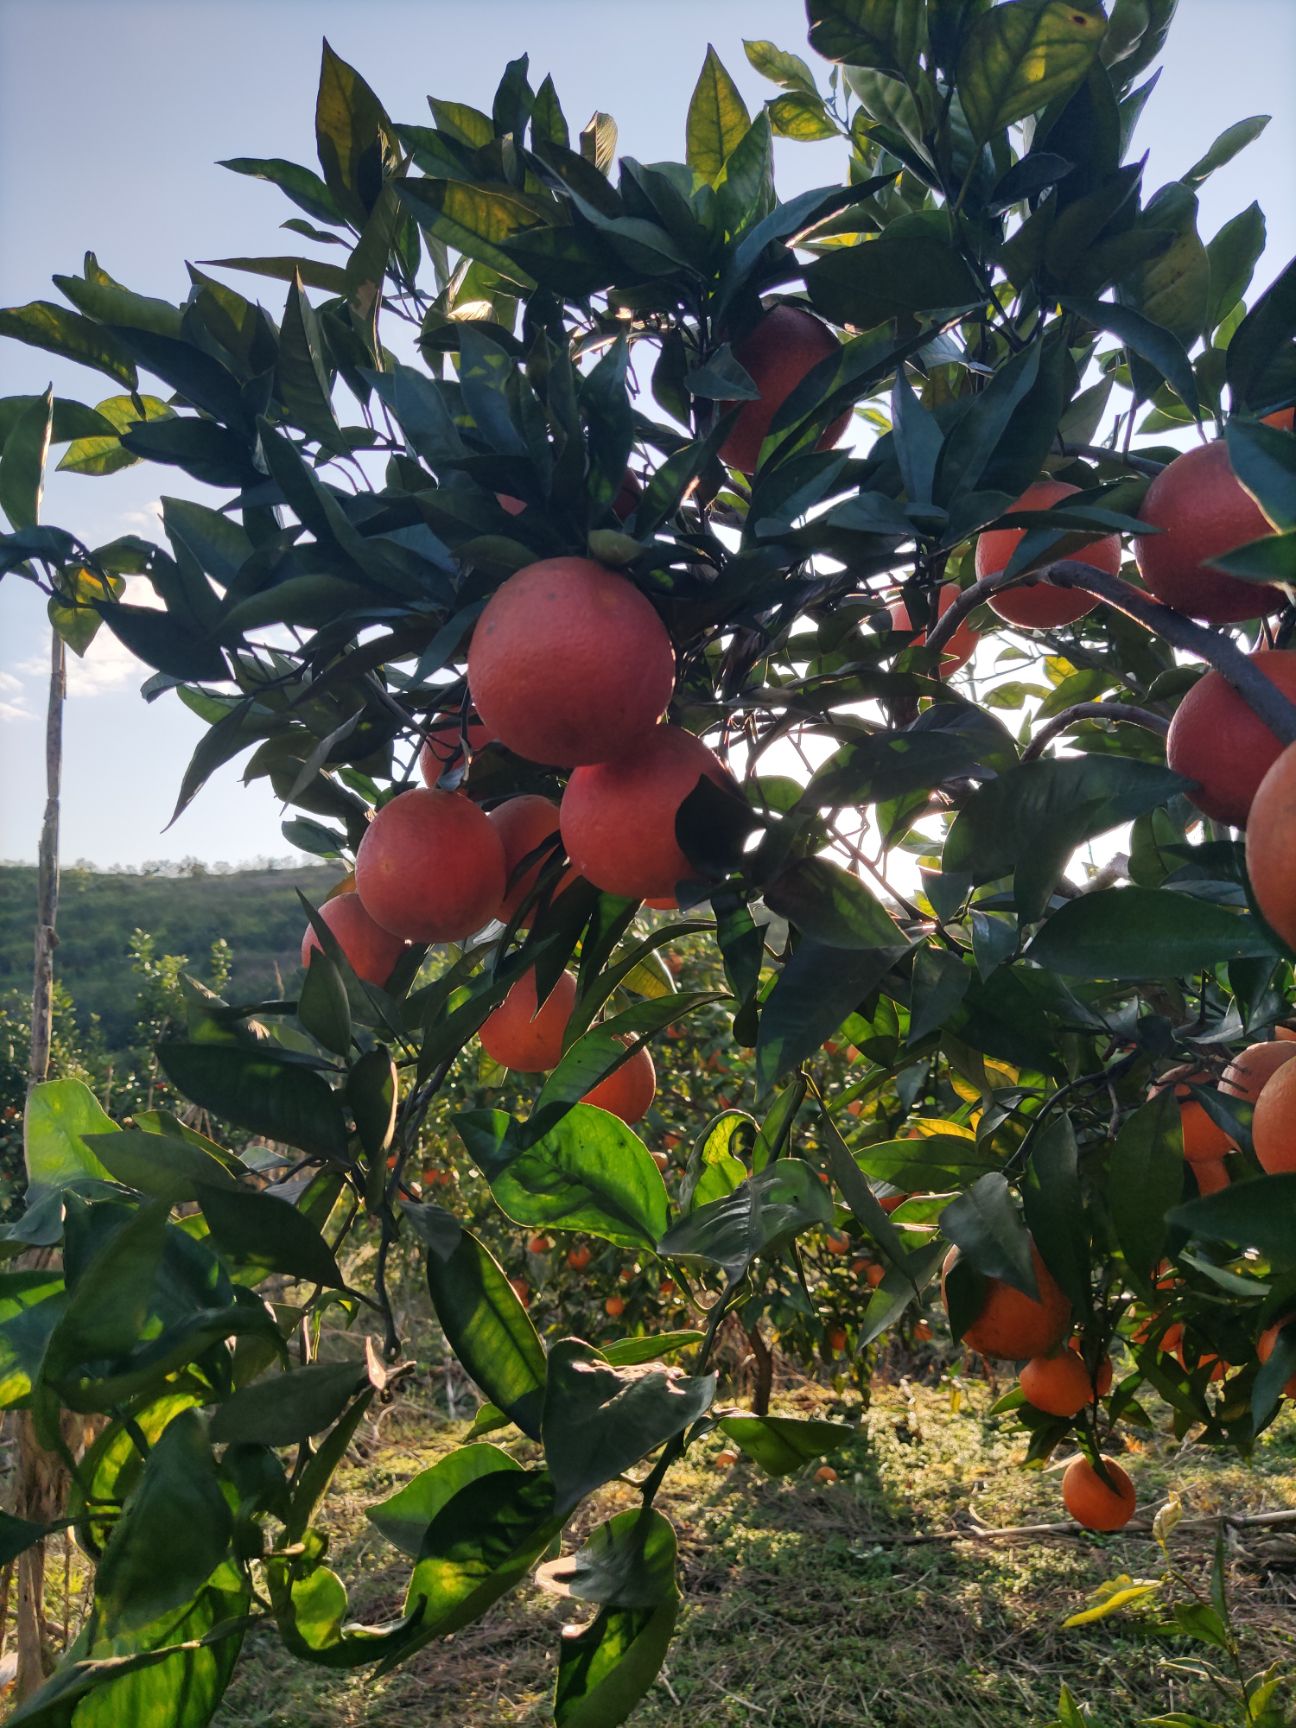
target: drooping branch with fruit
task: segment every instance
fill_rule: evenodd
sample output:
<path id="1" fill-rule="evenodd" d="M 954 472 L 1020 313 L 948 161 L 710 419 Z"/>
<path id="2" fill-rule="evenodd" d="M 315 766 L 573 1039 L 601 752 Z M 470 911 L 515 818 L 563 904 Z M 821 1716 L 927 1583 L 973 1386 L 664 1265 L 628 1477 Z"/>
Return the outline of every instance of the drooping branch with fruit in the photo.
<path id="1" fill-rule="evenodd" d="M 1296 1043 L 1290 1031 L 1296 922 L 1296 437 L 1296 266 L 1251 293 L 1264 236 L 1257 206 L 1202 242 L 1194 190 L 1258 129 L 1232 127 L 1182 178 L 1149 194 L 1130 139 L 1174 5 L 1111 22 L 1089 2 L 874 6 L 811 0 L 809 41 L 830 70 L 760 41 L 747 54 L 782 90 L 753 118 L 713 52 L 690 105 L 684 163 L 619 161 L 607 113 L 572 138 L 552 82 L 511 61 L 488 113 L 436 97 L 430 126 L 393 122 L 363 78 L 325 45 L 316 122 L 321 169 L 242 158 L 225 166 L 275 185 L 343 252 L 194 266 L 183 306 L 125 289 L 90 255 L 53 301 L 0 311 L 0 332 L 108 374 L 118 393 L 93 407 L 49 394 L 0 402 L 0 571 L 32 581 L 73 652 L 106 626 L 152 670 L 144 694 L 206 723 L 176 809 L 235 758 L 289 808 L 285 837 L 338 867 L 336 893 L 303 913 L 302 973 L 289 1000 L 235 1004 L 193 988 L 188 1033 L 158 1051 L 169 1082 L 212 1122 L 253 1137 L 241 1154 L 167 1110 L 115 1124 L 71 1081 L 33 1092 L 27 1134 L 31 1202 L 4 1247 L 58 1249 L 58 1276 L 6 1272 L 8 1387 L 71 1475 L 70 1517 L 96 1571 L 92 1614 L 68 1659 L 14 1722 L 210 1721 L 249 1626 L 269 1622 L 302 1661 L 384 1671 L 479 1617 L 532 1571 L 591 1611 L 559 1648 L 554 1720 L 612 1728 L 655 1680 L 679 1609 L 674 1530 L 653 1502 L 672 1460 L 715 1430 L 774 1474 L 799 1468 L 841 1443 L 841 1425 L 718 1406 L 711 1350 L 730 1314 L 760 1343 L 773 1280 L 808 1306 L 831 1351 L 859 1351 L 938 1292 L 965 1348 L 1024 1365 L 1014 1393 L 1033 1463 L 1070 1449 L 1061 1494 L 1081 1526 L 1117 1531 L 1136 1510 L 1120 1441 L 1158 1394 L 1179 1431 L 1244 1450 L 1296 1380 Z M 419 1356 L 390 1299 L 397 1244 L 419 1245 L 433 1319 L 484 1400 L 469 1441 L 368 1512 L 409 1565 L 408 1594 L 384 1625 L 355 1626 L 327 1555 L 328 1485 L 366 1413 Z M 662 1336 L 542 1339 L 502 1264 L 420 1177 L 429 1112 L 462 1072 L 519 1078 L 528 1106 L 462 1109 L 453 1127 L 501 1214 L 540 1244 L 595 1238 L 656 1265 L 698 1323 Z M 166 544 L 130 537 L 96 548 L 38 518 L 50 444 L 87 475 L 150 461 L 207 490 L 161 502 Z M 641 1139 L 674 1029 L 720 1001 L 753 1078 L 677 1157 Z M 771 141 L 841 134 L 845 182 L 778 201 Z M 853 1314 L 817 1313 L 804 1248 L 876 1265 Z M 727 992 L 679 990 L 659 957 L 691 937 L 715 944 Z M 562 1559 L 563 1529 L 592 1493 L 621 1477 L 641 1495 Z M 279 320 L 230 284 L 249 273 L 288 286 Z M 62 1411 L 101 1423 L 80 1456 L 63 1442 Z M 356 1340 L 341 1360 L 318 1347 L 325 1312 Z M 821 1052 L 849 1046 L 845 1086 Z"/>

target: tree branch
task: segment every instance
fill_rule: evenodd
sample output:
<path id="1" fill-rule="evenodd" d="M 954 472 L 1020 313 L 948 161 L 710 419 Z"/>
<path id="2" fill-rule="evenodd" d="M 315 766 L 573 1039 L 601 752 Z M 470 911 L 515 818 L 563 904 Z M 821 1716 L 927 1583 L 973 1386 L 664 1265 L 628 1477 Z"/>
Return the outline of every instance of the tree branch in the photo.
<path id="1" fill-rule="evenodd" d="M 1296 741 L 1296 708 L 1227 635 L 1211 630 L 1156 600 L 1119 578 L 1078 560 L 1064 558 L 1022 577 L 1007 577 L 1004 571 L 993 572 L 964 589 L 927 634 L 927 647 L 938 650 L 948 641 L 964 618 L 999 589 L 1030 580 L 1049 580 L 1057 587 L 1088 591 L 1174 646 L 1209 662 L 1239 693 L 1255 713 L 1285 746 Z"/>
<path id="2" fill-rule="evenodd" d="M 1113 460 L 1136 473 L 1154 478 L 1161 473 L 1166 465 L 1153 459 L 1101 446 L 1086 444 L 1065 443 L 1060 446 L 1062 454 L 1072 457 L 1085 457 L 1096 460 Z"/>
<path id="3" fill-rule="evenodd" d="M 1134 705 L 1113 701 L 1086 701 L 1072 705 L 1053 717 L 1035 732 L 1022 754 L 1023 762 L 1037 757 L 1051 740 L 1078 722 L 1087 719 L 1118 721 L 1136 725 L 1165 736 L 1169 728 L 1169 721 L 1160 715 Z"/>

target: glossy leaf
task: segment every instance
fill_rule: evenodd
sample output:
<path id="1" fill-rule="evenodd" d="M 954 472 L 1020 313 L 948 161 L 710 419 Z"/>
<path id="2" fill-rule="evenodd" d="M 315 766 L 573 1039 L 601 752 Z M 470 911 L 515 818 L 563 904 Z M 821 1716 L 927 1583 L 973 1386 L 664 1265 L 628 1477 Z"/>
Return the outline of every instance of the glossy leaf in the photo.
<path id="1" fill-rule="evenodd" d="M 1027 956 L 1040 965 L 1068 975 L 1125 980 L 1179 976 L 1239 958 L 1272 956 L 1273 944 L 1252 918 L 1166 890 L 1129 887 L 1093 891 L 1069 902 L 1052 915 L 1031 943 Z"/>
<path id="2" fill-rule="evenodd" d="M 199 1201 L 217 1246 L 233 1259 L 259 1269 L 335 1288 L 344 1288 L 345 1282 L 331 1250 L 309 1218 L 284 1199 L 253 1188 L 227 1184 L 216 1186 L 208 1184 L 199 1191 Z"/>
<path id="3" fill-rule="evenodd" d="M 957 87 L 965 116 L 976 144 L 987 142 L 993 134 L 1069 93 L 1082 83 L 1099 50 L 1107 22 L 1101 10 L 1086 3 L 1072 4 L 1064 0 L 1016 0 L 1011 4 L 993 6 L 975 22 L 958 54 Z"/>
<path id="4" fill-rule="evenodd" d="M 24 1151 L 28 1180 L 35 1189 L 62 1188 L 87 1177 L 108 1178 L 109 1172 L 86 1138 L 118 1131 L 84 1082 L 66 1079 L 39 1083 L 29 1092 L 24 1119 Z"/>
<path id="5" fill-rule="evenodd" d="M 855 1435 L 856 1430 L 846 1424 L 819 1419 L 725 1413 L 717 1419 L 717 1427 L 770 1476 L 783 1476 L 801 1468 L 807 1463 L 843 1445 Z"/>
<path id="6" fill-rule="evenodd" d="M 775 878 L 765 892 L 766 903 L 810 938 L 834 948 L 872 950 L 897 944 L 904 939 L 894 920 L 859 877 L 825 858 L 796 859 Z"/>
<path id="7" fill-rule="evenodd" d="M 1296 1271 L 1296 1173 L 1265 1176 L 1252 1181 L 1233 1184 L 1216 1194 L 1181 1204 L 1170 1213 L 1170 1221 L 1200 1238 L 1258 1249 L 1277 1267 Z"/>
<path id="8" fill-rule="evenodd" d="M 19 414 L 0 448 L 0 504 L 14 529 L 21 530 L 34 527 L 38 520 L 43 492 L 45 465 L 51 439 L 53 420 L 53 392 L 52 387 Z"/>
<path id="9" fill-rule="evenodd" d="M 984 1276 L 1000 1279 L 1034 1299 L 1039 1297 L 1030 1251 L 1030 1238 L 1002 1173 L 989 1171 L 941 1212 L 941 1231 L 956 1245 L 970 1266 Z"/>
<path id="10" fill-rule="evenodd" d="M 20 307 L 0 309 L 0 336 L 7 336 L 99 370 L 133 390 L 138 386 L 138 375 L 133 361 L 122 343 L 91 320 L 50 302 L 36 301 Z"/>
<path id="11" fill-rule="evenodd" d="M 427 1258 L 428 1287 L 437 1318 L 457 1359 L 489 1400 L 532 1439 L 538 1439 L 546 1375 L 546 1355 L 535 1328 L 498 1261 L 475 1235 L 461 1229 L 448 1253 L 438 1243 L 430 1246 Z"/>
<path id="12" fill-rule="evenodd" d="M 708 47 L 702 70 L 690 100 L 686 123 L 686 159 L 690 167 L 713 183 L 717 181 L 729 156 L 750 127 L 750 117 L 738 89 L 712 47 Z"/>
<path id="13" fill-rule="evenodd" d="M 505 1471 L 519 1472 L 522 1468 L 511 1456 L 494 1445 L 474 1444 L 460 1447 L 416 1475 L 392 1496 L 365 1509 L 368 1518 L 396 1548 L 416 1560 L 421 1552 L 424 1537 L 435 1516 L 457 1491 L 482 1477 Z"/>
<path id="14" fill-rule="evenodd" d="M 240 1389 L 221 1405 L 211 1421 L 211 1439 L 223 1443 L 242 1442 L 273 1446 L 292 1446 L 329 1427 L 368 1381 L 365 1365 L 355 1362 L 324 1364 L 274 1374 Z"/>
<path id="15" fill-rule="evenodd" d="M 865 950 L 835 947 L 804 937 L 780 974 L 762 1012 L 757 1047 L 757 1078 L 763 1090 L 819 1049 L 905 952 L 904 940 L 886 948 Z"/>
<path id="16" fill-rule="evenodd" d="M 1119 1129 L 1111 1155 L 1110 1180 L 1110 1203 L 1116 1236 L 1134 1274 L 1146 1278 L 1162 1255 L 1167 1233 L 1167 1215 L 1183 1190 L 1183 1144 L 1178 1105 L 1169 1087 L 1128 1116 Z"/>

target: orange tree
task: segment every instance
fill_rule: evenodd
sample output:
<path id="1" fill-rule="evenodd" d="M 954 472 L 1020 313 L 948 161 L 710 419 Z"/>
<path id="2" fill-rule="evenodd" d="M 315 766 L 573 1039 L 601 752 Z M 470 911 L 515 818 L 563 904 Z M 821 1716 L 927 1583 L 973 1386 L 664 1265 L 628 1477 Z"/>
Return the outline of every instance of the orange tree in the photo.
<path id="1" fill-rule="evenodd" d="M 552 82 L 509 63 L 489 114 L 435 97 L 431 126 L 394 123 L 360 75 L 325 48 L 316 122 L 320 173 L 283 160 L 229 163 L 287 193 L 310 255 L 196 269 L 183 307 L 121 287 L 91 256 L 53 302 L 0 312 L 3 332 L 106 372 L 117 393 L 95 407 L 43 397 L 5 402 L 3 567 L 38 583 L 75 648 L 101 621 L 156 671 L 144 689 L 208 721 L 178 803 L 235 756 L 293 807 L 287 837 L 356 871 L 357 901 L 310 909 L 309 967 L 293 1001 L 236 1005 L 195 991 L 188 1035 L 158 1051 L 169 1080 L 203 1110 L 287 1152 L 238 1156 L 163 1112 L 115 1127 L 75 1085 L 38 1089 L 26 1125 L 31 1200 L 5 1246 L 61 1245 L 60 1270 L 5 1274 L 6 1389 L 56 1448 L 65 1409 L 106 1418 L 73 1474 L 72 1520 L 96 1571 L 92 1611 L 68 1659 L 14 1722 L 207 1721 L 250 1624 L 268 1621 L 302 1661 L 383 1671 L 472 1620 L 533 1570 L 589 1607 L 584 1628 L 560 1641 L 554 1715 L 564 1725 L 621 1721 L 658 1671 L 678 1609 L 674 1533 L 653 1502 L 672 1460 L 716 1425 L 769 1470 L 789 1470 L 837 1443 L 835 1427 L 717 1409 L 708 1359 L 722 1320 L 845 1215 L 886 1273 L 850 1325 L 858 1349 L 941 1281 L 954 1332 L 988 1353 L 1033 1359 L 1018 1401 L 1034 1459 L 1078 1447 L 1067 1505 L 1108 1529 L 1134 1502 L 1112 1450 L 1158 1394 L 1179 1431 L 1245 1450 L 1296 1372 L 1296 1188 L 1286 1082 L 1252 1145 L 1259 1086 L 1229 1062 L 1271 1038 L 1291 1006 L 1281 855 L 1296 719 L 1284 687 L 1296 501 L 1296 269 L 1246 304 L 1265 229 L 1254 203 L 1204 243 L 1194 190 L 1263 125 L 1233 125 L 1180 178 L 1150 193 L 1131 143 L 1174 3 L 812 0 L 809 39 L 830 71 L 762 41 L 747 52 L 780 89 L 753 120 L 713 52 L 689 106 L 685 163 L 620 161 L 606 113 L 572 137 Z M 485 1034 L 525 1074 L 529 1109 L 466 1109 L 454 1126 L 501 1212 L 523 1229 L 663 1261 L 700 1320 L 681 1336 L 543 1343 L 495 1259 L 412 1179 L 421 1121 Z M 355 1626 L 328 1556 L 328 1482 L 360 1421 L 407 1361 L 388 1295 L 394 1243 L 421 1243 L 432 1310 L 499 1427 L 537 1445 L 466 1444 L 369 1512 L 411 1566 L 404 1609 L 386 1625 Z M 632 1125 L 586 1097 L 649 1044 L 668 1071 L 666 1028 L 711 1005 L 710 992 L 658 992 L 651 958 L 686 933 L 715 942 L 726 974 L 728 1039 L 753 1053 L 753 1081 L 671 1194 Z M 215 489 L 214 501 L 164 500 L 165 545 L 132 538 L 93 548 L 36 516 L 50 441 L 85 473 L 154 461 Z M 845 182 L 779 202 L 770 172 L 772 136 L 842 138 Z M 621 1475 L 642 1495 L 564 1558 L 562 1529 L 592 1491 Z M 1273 828 L 1249 834 L 1273 923 L 1251 901 L 1240 822 L 1268 765 Z M 361 1214 L 379 1235 L 365 1287 L 348 1285 L 338 1255 Z M 807 1065 L 826 1039 L 856 1046 L 849 1097 Z M 232 270 L 288 284 L 279 320 L 228 284 Z M 373 1335 L 365 1350 L 318 1359 L 325 1313 Z M 120 597 L 129 575 L 151 582 L 156 608 Z M 677 903 L 677 916 L 641 922 L 640 899 Z M 1087 879 L 1072 857 L 1108 835 Z M 9 1551 L 43 1533 L 6 1524 Z"/>

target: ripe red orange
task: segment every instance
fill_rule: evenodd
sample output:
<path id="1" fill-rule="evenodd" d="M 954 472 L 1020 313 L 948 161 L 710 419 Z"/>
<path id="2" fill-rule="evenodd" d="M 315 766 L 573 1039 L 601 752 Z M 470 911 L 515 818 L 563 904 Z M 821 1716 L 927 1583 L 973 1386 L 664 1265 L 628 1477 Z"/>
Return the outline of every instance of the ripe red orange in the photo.
<path id="1" fill-rule="evenodd" d="M 653 1151 L 651 1155 L 659 1170 L 665 1173 L 671 1168 L 671 1160 L 668 1153 L 663 1151 Z"/>
<path id="2" fill-rule="evenodd" d="M 1262 1087 L 1254 1109 L 1252 1124 L 1252 1138 L 1256 1156 L 1262 1167 L 1269 1174 L 1296 1172 L 1296 1065 L 1289 1063 L 1278 1068 Z"/>
<path id="3" fill-rule="evenodd" d="M 983 1304 L 974 1322 L 964 1331 L 962 1343 L 984 1355 L 1015 1360 L 1047 1355 L 1059 1344 L 1070 1322 L 1070 1303 L 1048 1270 L 1032 1240 L 1031 1255 L 1040 1300 L 1035 1300 L 996 1277 L 986 1278 Z M 951 1248 L 942 1267 L 942 1297 L 948 1314 L 947 1277 L 959 1257 L 959 1249 Z"/>
<path id="4" fill-rule="evenodd" d="M 814 1473 L 814 1481 L 819 1484 L 830 1485 L 838 1481 L 838 1474 L 832 1466 L 822 1465 Z"/>
<path id="5" fill-rule="evenodd" d="M 1167 739 L 1167 763 L 1173 771 L 1199 783 L 1187 796 L 1209 817 L 1236 827 L 1245 827 L 1252 802 L 1264 775 L 1282 752 L 1283 745 L 1219 671 L 1211 669 L 1186 693 L 1173 718 Z M 1296 652 L 1288 650 L 1262 650 L 1250 656 L 1251 663 L 1287 696 L 1296 702 Z"/>
<path id="6" fill-rule="evenodd" d="M 503 897 L 505 878 L 503 845 L 489 818 L 466 798 L 435 789 L 417 788 L 397 796 L 376 813 L 357 851 L 356 887 L 365 910 L 384 929 L 411 942 L 462 941 L 495 917 Z"/>
<path id="7" fill-rule="evenodd" d="M 523 1307 L 530 1307 L 530 1302 L 529 1286 L 526 1280 L 518 1276 L 511 1276 L 508 1280 Z"/>
<path id="8" fill-rule="evenodd" d="M 1257 1341 L 1257 1356 L 1261 1364 L 1266 1363 L 1272 1354 L 1277 1342 L 1279 1334 L 1283 1327 L 1293 1323 L 1294 1316 L 1289 1316 L 1264 1330 Z M 1296 1372 L 1285 1383 L 1283 1390 L 1284 1395 L 1290 1398 L 1296 1398 Z"/>
<path id="9" fill-rule="evenodd" d="M 952 636 L 947 640 L 942 651 L 941 673 L 947 675 L 961 668 L 972 656 L 979 640 L 979 634 L 973 630 L 966 619 L 957 625 Z M 892 630 L 908 631 L 913 628 L 909 610 L 904 600 L 900 598 L 890 607 L 889 614 Z M 958 584 L 951 581 L 942 584 L 937 602 L 937 616 L 942 618 L 961 592 Z M 926 641 L 926 630 L 916 636 L 914 646 L 919 646 Z"/>
<path id="10" fill-rule="evenodd" d="M 1210 561 L 1242 545 L 1274 532 L 1271 525 L 1235 476 L 1223 439 L 1191 448 L 1171 461 L 1150 484 L 1139 512 L 1141 519 L 1162 532 L 1134 538 L 1134 556 L 1146 586 L 1161 600 L 1192 617 L 1211 623 L 1231 623 L 1273 612 L 1284 603 L 1280 590 L 1225 575 L 1209 567 Z"/>
<path id="11" fill-rule="evenodd" d="M 357 893 L 350 891 L 327 900 L 318 908 L 318 914 L 332 933 L 356 976 L 378 987 L 385 984 L 397 961 L 405 950 L 405 941 L 379 926 L 365 909 Z M 301 942 L 301 965 L 308 966 L 311 952 L 321 946 L 313 927 L 308 925 Z"/>
<path id="12" fill-rule="evenodd" d="M 831 1230 L 824 1236 L 824 1248 L 831 1254 L 838 1256 L 846 1254 L 850 1248 L 849 1238 L 845 1234 Z"/>
<path id="13" fill-rule="evenodd" d="M 583 1101 L 608 1111 L 629 1125 L 639 1122 L 651 1107 L 656 1091 L 655 1068 L 647 1045 L 642 1047 L 583 1096 Z"/>
<path id="14" fill-rule="evenodd" d="M 482 1046 L 496 1064 L 521 1072 L 541 1072 L 555 1067 L 561 1056 L 563 1039 L 577 997 L 575 976 L 564 971 L 545 1001 L 537 1007 L 536 978 L 534 968 L 521 976 L 485 1021 L 479 1033 Z"/>
<path id="15" fill-rule="evenodd" d="M 583 1243 L 573 1246 L 567 1253 L 567 1263 L 570 1268 L 577 1271 L 581 1271 L 588 1267 L 592 1258 L 592 1251 L 588 1245 Z"/>
<path id="16" fill-rule="evenodd" d="M 733 345 L 733 355 L 760 390 L 760 397 L 743 403 L 719 454 L 724 463 L 750 476 L 757 469 L 761 447 L 776 411 L 814 367 L 840 348 L 836 335 L 814 315 L 800 307 L 778 304 L 767 310 L 754 326 Z M 849 411 L 829 426 L 818 444 L 821 450 L 835 445 L 850 422 Z"/>
<path id="17" fill-rule="evenodd" d="M 443 773 L 462 764 L 465 740 L 469 752 L 473 755 L 494 741 L 491 732 L 479 718 L 470 717 L 465 726 L 460 717 L 456 715 L 432 726 L 426 734 L 418 757 L 418 769 L 427 787 L 435 787 Z"/>
<path id="18" fill-rule="evenodd" d="M 1097 603 L 1095 598 L 1081 591 L 1056 587 L 1042 579 L 1025 586 L 1012 587 L 990 596 L 989 605 L 1001 617 L 1019 628 L 1049 629 L 1073 622 L 1086 615 Z M 977 538 L 975 568 L 978 579 L 1005 569 L 1027 529 L 988 529 Z M 1080 491 L 1078 487 L 1058 480 L 1046 479 L 1034 483 L 1011 505 L 1012 510 L 1045 510 Z M 1109 535 L 1085 545 L 1067 556 L 1110 574 L 1118 574 L 1121 561 L 1120 536 Z"/>
<path id="19" fill-rule="evenodd" d="M 618 1294 L 614 1293 L 607 1297 L 604 1303 L 604 1308 L 607 1315 L 612 1318 L 619 1318 L 624 1312 L 626 1304 L 624 1298 Z"/>
<path id="20" fill-rule="evenodd" d="M 1288 407 L 1262 417 L 1263 423 L 1290 432 L 1296 429 L 1296 407 Z"/>
<path id="21" fill-rule="evenodd" d="M 847 1347 L 847 1334 L 844 1328 L 840 1326 L 835 1326 L 828 1329 L 826 1336 L 826 1345 L 831 1354 L 840 1354 Z"/>
<path id="22" fill-rule="evenodd" d="M 492 596 L 475 627 L 468 655 L 468 682 L 482 719 L 506 747 L 530 761 L 562 766 L 602 762 L 627 749 L 657 722 L 669 702 L 674 683 L 674 653 L 666 629 L 649 601 L 629 580 L 587 558 L 563 557 L 539 561 L 513 574 Z"/>
<path id="23" fill-rule="evenodd" d="M 540 874 L 552 857 L 551 852 L 529 865 L 519 876 L 518 868 L 522 861 L 551 839 L 557 841 L 559 828 L 558 806 L 551 800 L 540 795 L 526 794 L 509 799 L 490 812 L 490 818 L 499 834 L 504 852 L 507 888 L 498 916 L 507 922 L 535 889 Z M 529 913 L 523 924 L 530 922 Z"/>
<path id="24" fill-rule="evenodd" d="M 1199 1195 L 1203 1197 L 1220 1191 L 1229 1186 L 1230 1179 L 1226 1162 L 1222 1158 L 1215 1160 L 1201 1160 L 1192 1164 L 1192 1169 Z"/>
<path id="25" fill-rule="evenodd" d="M 1104 1532 L 1118 1531 L 1129 1522 L 1136 1508 L 1136 1496 L 1134 1486 L 1128 1474 L 1108 1456 L 1103 1455 L 1102 1462 L 1111 1483 L 1110 1487 L 1087 1458 L 1077 1456 L 1067 1468 L 1063 1476 L 1062 1497 L 1066 1510 L 1075 1521 L 1087 1529 Z"/>
<path id="26" fill-rule="evenodd" d="M 1276 1039 L 1271 1042 L 1254 1043 L 1233 1058 L 1224 1072 L 1219 1091 L 1254 1105 L 1268 1080 L 1279 1067 L 1296 1057 L 1296 1043 L 1289 1040 Z"/>
<path id="27" fill-rule="evenodd" d="M 675 827 L 679 808 L 704 775 L 718 785 L 732 784 L 722 764 L 701 740 L 680 728 L 662 724 L 644 735 L 633 749 L 615 761 L 578 767 L 569 779 L 560 810 L 561 834 L 568 853 L 579 873 L 603 891 L 625 897 L 643 899 L 673 892 L 678 882 L 696 874 L 677 841 Z"/>
<path id="28" fill-rule="evenodd" d="M 1093 1390 L 1087 1369 L 1078 1355 L 1068 1349 L 1058 1354 L 1031 1358 L 1024 1364 L 1019 1376 L 1021 1389 L 1029 1403 L 1043 1412 L 1060 1417 L 1073 1418 L 1091 1401 Z"/>
<path id="29" fill-rule="evenodd" d="M 1291 862 L 1296 856 L 1296 745 L 1287 746 L 1266 773 L 1252 803 L 1246 841 L 1247 870 L 1255 900 L 1265 920 L 1289 948 L 1296 948 L 1296 873 Z"/>

